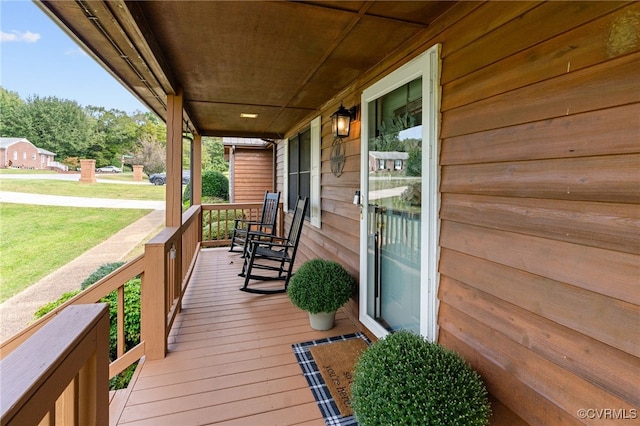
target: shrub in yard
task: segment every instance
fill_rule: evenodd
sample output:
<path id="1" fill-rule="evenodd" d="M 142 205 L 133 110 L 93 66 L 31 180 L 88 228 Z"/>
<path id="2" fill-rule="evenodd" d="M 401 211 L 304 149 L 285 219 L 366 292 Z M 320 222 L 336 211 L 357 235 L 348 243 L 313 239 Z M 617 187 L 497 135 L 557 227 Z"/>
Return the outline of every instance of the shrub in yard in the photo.
<path id="1" fill-rule="evenodd" d="M 189 206 L 188 202 L 191 200 L 192 183 L 190 179 L 189 181 L 185 186 L 183 190 L 183 195 L 182 199 L 183 203 L 183 207 L 188 208 Z"/>
<path id="2" fill-rule="evenodd" d="M 125 350 L 132 348 L 140 342 L 140 289 L 141 281 L 139 277 L 126 282 L 124 288 L 124 308 L 125 322 L 124 326 Z M 117 291 L 113 291 L 99 301 L 109 304 L 110 326 L 109 336 L 110 340 L 110 360 L 117 359 Z M 123 262 L 103 264 L 82 283 L 82 289 L 85 289 L 121 266 Z M 57 300 L 47 304 L 36 311 L 35 318 L 40 318 L 82 291 L 78 290 L 65 293 Z M 118 389 L 126 387 L 135 368 L 135 364 L 111 380 L 110 385 L 111 389 Z"/>
<path id="3" fill-rule="evenodd" d="M 219 172 L 215 171 L 208 171 L 203 173 L 202 178 L 202 197 L 213 197 L 222 199 L 228 201 L 229 197 L 229 182 L 226 176 Z"/>
<path id="4" fill-rule="evenodd" d="M 229 201 L 229 182 L 226 176 L 219 172 L 215 171 L 207 171 L 202 174 L 202 199 L 219 199 L 225 201 Z M 190 180 L 189 182 L 185 187 L 183 194 L 183 202 L 187 202 L 191 197 L 192 185 Z"/>
<path id="5" fill-rule="evenodd" d="M 38 319 L 45 315 L 59 306 L 79 293 L 82 290 L 77 290 L 69 292 L 63 293 L 63 295 L 58 299 L 56 301 L 50 302 L 39 308 L 34 314 L 34 319 Z"/>
<path id="6" fill-rule="evenodd" d="M 126 262 L 114 262 L 112 263 L 104 264 L 99 267 L 96 271 L 89 275 L 81 284 L 81 289 L 83 290 L 106 276 L 117 269 Z"/>
<path id="7" fill-rule="evenodd" d="M 485 387 L 479 375 L 457 354 L 436 343 L 429 342 L 419 335 L 406 331 L 401 331 L 389 335 L 372 345 L 361 355 L 355 367 L 354 382 L 351 388 L 351 402 L 357 420 L 360 425 L 457 425 L 463 426 L 486 425 L 490 414 L 490 408 Z"/>

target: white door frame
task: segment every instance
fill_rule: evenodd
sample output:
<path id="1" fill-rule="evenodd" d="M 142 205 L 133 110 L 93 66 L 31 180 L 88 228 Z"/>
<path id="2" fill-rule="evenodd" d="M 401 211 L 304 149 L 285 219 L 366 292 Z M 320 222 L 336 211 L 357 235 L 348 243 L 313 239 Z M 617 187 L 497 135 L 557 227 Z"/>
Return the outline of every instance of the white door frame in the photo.
<path id="1" fill-rule="evenodd" d="M 361 189 L 362 209 L 360 229 L 360 322 L 379 338 L 385 336 L 389 332 L 367 313 L 367 245 L 368 167 L 368 103 L 419 77 L 423 77 L 422 94 L 423 127 L 422 132 L 422 161 L 423 167 L 422 182 L 424 190 L 428 191 L 428 196 L 422 198 L 426 207 L 421 210 L 422 232 L 421 274 L 420 307 L 420 333 L 432 341 L 437 340 L 437 292 L 439 276 L 437 269 L 439 256 L 439 219 L 438 215 L 440 200 L 438 189 L 439 185 L 439 149 L 438 138 L 439 132 L 440 82 L 440 45 L 436 45 L 405 65 L 380 80 L 364 90 L 361 99 Z"/>

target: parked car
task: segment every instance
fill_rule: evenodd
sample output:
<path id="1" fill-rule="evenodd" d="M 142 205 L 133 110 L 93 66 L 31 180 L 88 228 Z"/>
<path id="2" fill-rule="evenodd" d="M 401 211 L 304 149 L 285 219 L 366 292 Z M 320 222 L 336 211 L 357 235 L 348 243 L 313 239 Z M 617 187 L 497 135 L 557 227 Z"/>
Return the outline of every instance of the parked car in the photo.
<path id="1" fill-rule="evenodd" d="M 162 172 L 164 173 L 156 173 L 149 176 L 149 180 L 151 184 L 158 185 L 164 185 L 166 181 L 166 173 Z M 190 172 L 188 171 L 183 171 L 182 174 L 182 184 L 185 185 L 189 182 L 190 178 Z"/>
<path id="2" fill-rule="evenodd" d="M 108 166 L 101 167 L 96 169 L 96 172 L 103 173 L 121 173 L 122 171 L 121 169 L 115 166 L 110 165 Z"/>

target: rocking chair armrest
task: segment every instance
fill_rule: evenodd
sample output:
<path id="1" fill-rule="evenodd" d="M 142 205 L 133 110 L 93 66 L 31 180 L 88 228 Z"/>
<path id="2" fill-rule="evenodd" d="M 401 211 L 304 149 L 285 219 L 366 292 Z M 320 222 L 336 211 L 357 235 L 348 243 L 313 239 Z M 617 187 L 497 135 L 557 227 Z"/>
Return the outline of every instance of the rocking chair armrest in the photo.
<path id="1" fill-rule="evenodd" d="M 274 240 L 278 240 L 282 241 L 286 240 L 285 238 L 277 236 L 273 234 L 260 231 L 249 231 L 247 237 L 250 240 L 254 239 L 258 239 L 262 237 L 268 238 Z"/>
<path id="2" fill-rule="evenodd" d="M 239 223 L 248 224 L 259 224 L 262 222 L 250 220 L 238 218 L 237 218 L 235 219 L 234 220 L 234 225 L 236 225 L 236 227 Z"/>
<path id="3" fill-rule="evenodd" d="M 234 229 L 243 231 L 249 233 L 262 232 L 258 230 L 266 224 L 258 221 L 253 221 L 241 219 L 234 219 Z"/>
<path id="4" fill-rule="evenodd" d="M 285 248 L 292 247 L 292 245 L 288 243 L 280 243 L 272 241 L 271 241 L 249 240 L 249 243 L 253 245 L 260 246 L 267 246 L 270 248 Z M 276 237 L 284 240 L 286 240 L 279 237 Z"/>

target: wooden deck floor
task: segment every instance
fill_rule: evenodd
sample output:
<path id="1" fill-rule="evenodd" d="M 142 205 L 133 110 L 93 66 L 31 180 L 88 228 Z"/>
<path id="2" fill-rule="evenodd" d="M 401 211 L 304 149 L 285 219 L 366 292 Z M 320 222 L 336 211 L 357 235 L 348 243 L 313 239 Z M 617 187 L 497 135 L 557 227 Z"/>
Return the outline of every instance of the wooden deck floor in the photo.
<path id="1" fill-rule="evenodd" d="M 356 332 L 358 328 L 342 312 L 338 311 L 336 327 L 326 332 L 318 332 L 310 328 L 307 314 L 292 305 L 285 294 L 273 295 L 256 295 L 239 291 L 244 279 L 236 276 L 243 266 L 238 254 L 230 253 L 225 249 L 205 249 L 201 253 L 183 301 L 183 309 L 172 329 L 168 356 L 164 360 L 144 362 L 137 379 L 127 394 L 124 408 L 119 416 L 112 416 L 110 424 L 127 425 L 178 425 L 182 426 L 202 424 L 249 425 L 325 425 L 322 417 L 291 348 L 295 343 Z"/>

